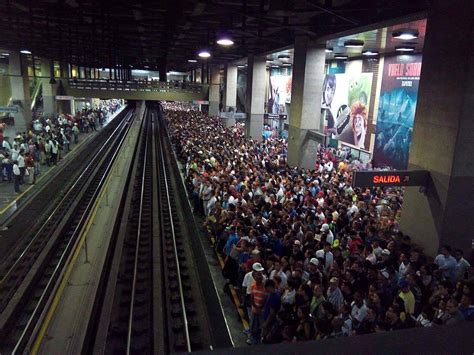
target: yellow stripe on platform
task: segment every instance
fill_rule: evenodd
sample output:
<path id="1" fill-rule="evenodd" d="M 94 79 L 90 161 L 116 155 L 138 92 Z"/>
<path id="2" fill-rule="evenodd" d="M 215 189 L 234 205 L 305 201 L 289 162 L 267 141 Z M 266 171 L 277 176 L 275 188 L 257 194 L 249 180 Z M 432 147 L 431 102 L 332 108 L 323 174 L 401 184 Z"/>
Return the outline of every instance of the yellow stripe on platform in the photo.
<path id="1" fill-rule="evenodd" d="M 61 297 L 66 286 L 73 268 L 76 262 L 91 226 L 94 220 L 99 207 L 106 192 L 112 175 L 112 168 L 102 189 L 90 215 L 88 219 L 85 228 L 81 231 L 80 240 L 75 250 L 72 258 L 61 281 L 60 285 L 48 310 L 48 312 L 42 324 L 31 350 L 31 354 L 37 354 L 47 329 L 58 305 Z"/>
<path id="2" fill-rule="evenodd" d="M 245 330 L 249 328 L 249 324 L 245 318 L 245 315 L 241 307 L 241 304 L 239 298 L 236 293 L 234 288 L 232 285 L 228 285 L 235 305 L 239 314 L 241 321 Z M 219 263 L 221 267 L 222 270 L 224 266 L 224 262 L 219 254 L 219 253 L 216 252 Z"/>

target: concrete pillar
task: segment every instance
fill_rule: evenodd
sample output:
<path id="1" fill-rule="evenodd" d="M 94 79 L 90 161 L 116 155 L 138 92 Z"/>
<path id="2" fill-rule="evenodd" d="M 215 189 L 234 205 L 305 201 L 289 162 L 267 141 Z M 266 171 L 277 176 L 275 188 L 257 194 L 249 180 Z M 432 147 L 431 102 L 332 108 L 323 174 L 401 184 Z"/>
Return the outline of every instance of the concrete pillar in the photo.
<path id="1" fill-rule="evenodd" d="M 43 110 L 44 114 L 49 115 L 54 115 L 57 111 L 57 104 L 55 99 L 57 88 L 57 84 L 51 84 L 50 82 L 51 78 L 54 78 L 53 64 L 52 61 L 46 58 L 41 58 L 42 93 L 43 99 Z"/>
<path id="2" fill-rule="evenodd" d="M 262 140 L 262 133 L 264 116 L 265 102 L 266 64 L 266 60 L 264 56 L 255 57 L 253 56 L 249 56 L 248 61 L 248 71 L 246 97 L 246 110 L 247 114 L 246 127 L 246 135 L 257 140 Z"/>
<path id="3" fill-rule="evenodd" d="M 470 0 L 435 0 L 429 12 L 423 55 L 423 60 L 412 140 L 409 158 L 409 169 L 425 169 L 430 171 L 432 180 L 424 194 L 417 188 L 406 188 L 401 221 L 401 230 L 412 237 L 413 241 L 425 248 L 428 254 L 435 255 L 440 245 L 447 244 L 463 250 L 465 255 L 473 257 L 474 227 L 473 219 L 474 203 L 474 164 L 472 156 L 474 137 L 474 121 L 472 115 L 474 108 L 474 49 L 472 45 L 474 38 L 472 16 L 474 9 L 474 3 Z"/>
<path id="4" fill-rule="evenodd" d="M 15 130 L 18 132 L 23 132 L 31 122 L 32 117 L 29 81 L 27 66 L 27 60 L 26 55 L 23 55 L 17 52 L 11 52 L 9 58 L 9 68 L 11 87 L 12 100 L 13 104 L 18 104 L 19 108 L 19 112 L 12 115 L 15 117 Z"/>
<path id="5" fill-rule="evenodd" d="M 224 80 L 225 84 L 224 93 L 224 110 L 227 112 L 231 111 L 236 112 L 237 88 L 237 66 L 232 64 L 227 64 L 224 70 Z"/>
<path id="6" fill-rule="evenodd" d="M 318 46 L 311 44 L 307 38 L 302 37 L 298 37 L 295 42 L 295 47 L 293 69 L 291 103 L 289 123 L 288 150 L 288 164 L 291 166 L 297 166 L 305 168 L 314 168 L 316 156 L 316 151 L 318 143 L 307 138 L 308 131 L 313 130 L 321 130 L 321 105 L 322 89 L 324 78 L 325 54 L 325 50 L 324 46 Z"/>
<path id="7" fill-rule="evenodd" d="M 219 114 L 220 92 L 220 68 L 217 66 L 211 66 L 211 80 L 209 88 L 209 116 L 216 116 Z"/>

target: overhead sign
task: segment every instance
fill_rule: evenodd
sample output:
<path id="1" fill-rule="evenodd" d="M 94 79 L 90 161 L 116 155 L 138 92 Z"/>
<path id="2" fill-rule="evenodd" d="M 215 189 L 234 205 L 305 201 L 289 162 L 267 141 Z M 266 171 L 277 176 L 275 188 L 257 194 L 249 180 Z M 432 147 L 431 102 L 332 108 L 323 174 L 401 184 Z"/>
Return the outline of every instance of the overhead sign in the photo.
<path id="1" fill-rule="evenodd" d="M 0 113 L 17 113 L 19 112 L 19 108 L 16 106 L 9 106 L 7 107 L 0 107 Z"/>
<path id="2" fill-rule="evenodd" d="M 264 118 L 267 119 L 274 119 L 285 120 L 287 119 L 287 115 L 285 114 L 265 113 L 267 114 L 264 114 Z"/>
<path id="3" fill-rule="evenodd" d="M 426 186 L 429 178 L 429 172 L 425 170 L 419 170 L 415 171 L 357 171 L 353 172 L 352 181 L 352 187 L 371 187 L 378 186 L 382 187 L 395 186 Z"/>
<path id="4" fill-rule="evenodd" d="M 72 96 L 65 96 L 57 95 L 56 98 L 56 100 L 72 100 L 75 98 Z"/>

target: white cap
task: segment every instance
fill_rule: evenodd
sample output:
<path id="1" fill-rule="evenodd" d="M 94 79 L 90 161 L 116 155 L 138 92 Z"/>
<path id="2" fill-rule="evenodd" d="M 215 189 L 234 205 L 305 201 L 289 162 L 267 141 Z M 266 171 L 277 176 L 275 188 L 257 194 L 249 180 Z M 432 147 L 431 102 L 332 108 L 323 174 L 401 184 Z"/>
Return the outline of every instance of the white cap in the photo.
<path id="1" fill-rule="evenodd" d="M 383 249 L 382 253 L 380 254 L 388 256 L 391 254 L 389 250 L 387 249 Z"/>
<path id="2" fill-rule="evenodd" d="M 294 245 L 301 245 L 301 242 L 299 240 L 295 240 L 294 243 Z"/>
<path id="3" fill-rule="evenodd" d="M 319 265 L 319 261 L 318 259 L 313 257 L 313 258 L 310 259 L 310 263 L 317 266 Z"/>
<path id="4" fill-rule="evenodd" d="M 329 229 L 329 225 L 326 223 L 324 223 L 321 228 L 322 231 L 328 231 Z"/>
<path id="5" fill-rule="evenodd" d="M 253 270 L 257 272 L 261 272 L 265 270 L 264 269 L 261 264 L 262 263 L 254 263 L 252 267 Z"/>

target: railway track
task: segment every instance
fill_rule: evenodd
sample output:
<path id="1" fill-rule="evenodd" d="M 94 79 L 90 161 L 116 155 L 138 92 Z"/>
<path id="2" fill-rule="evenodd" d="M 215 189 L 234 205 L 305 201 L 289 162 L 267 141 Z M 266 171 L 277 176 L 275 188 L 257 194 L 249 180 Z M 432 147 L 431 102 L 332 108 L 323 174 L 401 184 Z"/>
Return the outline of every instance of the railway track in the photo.
<path id="1" fill-rule="evenodd" d="M 210 345 L 207 320 L 202 303 L 203 298 L 193 266 L 190 247 L 186 239 L 186 231 L 181 226 L 182 218 L 179 214 L 166 153 L 162 141 L 164 137 L 161 133 L 157 110 L 151 106 L 147 111 L 129 179 L 128 191 L 122 202 L 121 220 L 116 223 L 116 231 L 110 254 L 109 262 L 103 272 L 104 286 L 96 302 L 97 306 L 95 314 L 91 320 L 88 333 L 93 340 L 82 351 L 100 353 L 121 353 L 134 354 L 169 353 L 201 350 Z"/>
<path id="2" fill-rule="evenodd" d="M 129 111 L 110 137 L 90 160 L 90 162 L 76 181 L 67 191 L 51 213 L 13 263 L 3 268 L 1 272 L 0 295 L 1 308 L 0 323 L 0 351 L 15 353 L 27 352 L 30 345 L 30 340 L 38 322 L 44 317 L 45 310 L 50 301 L 50 297 L 54 292 L 75 247 L 82 227 L 87 219 L 96 198 L 109 172 L 126 135 L 133 117 L 133 111 Z"/>

